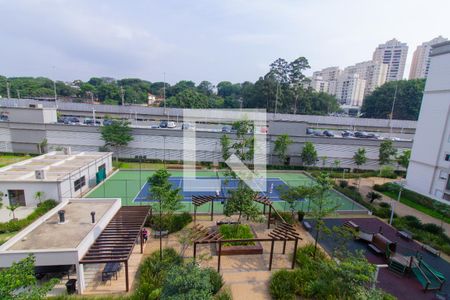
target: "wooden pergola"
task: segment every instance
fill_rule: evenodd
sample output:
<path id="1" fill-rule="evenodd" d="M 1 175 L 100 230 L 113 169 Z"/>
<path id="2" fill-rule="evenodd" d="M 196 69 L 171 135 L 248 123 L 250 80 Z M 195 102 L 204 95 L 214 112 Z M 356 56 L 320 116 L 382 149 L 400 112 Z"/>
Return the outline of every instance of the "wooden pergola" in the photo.
<path id="1" fill-rule="evenodd" d="M 193 258 L 195 262 L 197 251 L 197 245 L 202 244 L 218 244 L 218 260 L 217 271 L 220 272 L 221 263 L 222 245 L 223 243 L 242 242 L 271 242 L 271 246 L 269 262 L 269 271 L 272 267 L 275 241 L 283 241 L 283 254 L 285 254 L 286 244 L 287 241 L 294 241 L 294 253 L 291 266 L 293 270 L 295 266 L 295 254 L 297 250 L 298 240 L 303 240 L 302 239 L 293 226 L 287 223 L 282 222 L 271 231 L 268 238 L 235 239 L 223 239 L 223 237 L 217 229 L 213 229 L 211 230 L 201 225 L 196 225 L 192 228 L 194 241 Z"/>
<path id="2" fill-rule="evenodd" d="M 139 238 L 140 242 L 141 253 L 143 253 L 143 227 L 149 215 L 151 215 L 151 206 L 122 206 L 92 245 L 80 261 L 80 264 L 91 264 L 123 262 L 125 266 L 125 271 L 126 291 L 129 291 L 128 261 L 135 245 Z"/>

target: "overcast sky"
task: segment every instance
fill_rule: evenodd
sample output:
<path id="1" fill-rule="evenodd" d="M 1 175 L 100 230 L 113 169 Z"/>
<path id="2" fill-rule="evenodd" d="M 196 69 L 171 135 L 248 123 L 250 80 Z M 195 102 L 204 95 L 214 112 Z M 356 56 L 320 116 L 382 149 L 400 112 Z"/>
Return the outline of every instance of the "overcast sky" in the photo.
<path id="1" fill-rule="evenodd" d="M 40 1 L 0 0 L 0 74 L 8 76 L 44 76 L 61 80 L 88 79 L 94 76 L 105 76 L 117 78 L 136 77 L 152 81 L 162 81 L 164 71 L 167 81 L 172 83 L 184 79 L 196 81 L 208 80 L 215 84 L 223 80 L 235 82 L 254 81 L 267 72 L 269 64 L 280 56 L 290 61 L 303 55 L 308 59 L 312 68 L 310 72 L 329 66 L 345 66 L 371 59 L 373 51 L 377 45 L 395 37 L 409 45 L 408 66 L 417 45 L 440 35 L 450 38 L 450 1 L 446 0 L 275 0 L 166 0 L 158 1 L 44 0 Z"/>

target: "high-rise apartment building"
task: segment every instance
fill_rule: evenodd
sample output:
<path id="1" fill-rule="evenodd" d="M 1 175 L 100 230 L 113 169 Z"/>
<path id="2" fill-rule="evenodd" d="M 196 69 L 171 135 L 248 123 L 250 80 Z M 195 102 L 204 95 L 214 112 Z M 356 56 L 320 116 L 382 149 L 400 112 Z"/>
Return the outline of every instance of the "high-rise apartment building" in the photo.
<path id="1" fill-rule="evenodd" d="M 387 77 L 388 65 L 377 61 L 365 61 L 348 67 L 344 69 L 343 73 L 347 75 L 352 75 L 357 74 L 360 79 L 364 79 L 366 81 L 365 86 L 364 92 L 364 96 L 366 96 L 372 92 L 378 87 L 385 83 Z"/>
<path id="2" fill-rule="evenodd" d="M 358 74 L 353 74 L 349 75 L 344 73 L 344 74 L 340 75 L 337 81 L 336 94 L 337 101 L 342 105 L 361 106 L 364 98 L 364 92 L 366 84 L 366 80 L 362 79 Z"/>
<path id="3" fill-rule="evenodd" d="M 450 204 L 450 80 L 450 42 L 445 42 L 435 45 L 432 49 L 430 56 L 430 68 L 426 84 L 413 144 L 410 162 L 408 169 L 406 186 L 409 188 L 421 193 L 432 196 L 438 199 L 443 199 Z"/>
<path id="4" fill-rule="evenodd" d="M 387 81 L 399 80 L 403 79 L 403 78 L 408 50 L 408 47 L 406 43 L 403 43 L 395 39 L 392 39 L 384 44 L 380 44 L 376 49 L 373 54 L 373 61 L 377 61 L 388 65 L 387 76 Z"/>
<path id="5" fill-rule="evenodd" d="M 427 42 L 425 42 L 418 46 L 414 52 L 410 70 L 409 79 L 427 78 L 430 62 L 430 58 L 429 56 L 433 45 L 435 45 L 447 41 L 447 39 L 440 36 Z"/>
<path id="6" fill-rule="evenodd" d="M 311 85 L 315 90 L 320 91 L 315 87 L 319 87 L 324 86 L 323 82 L 327 82 L 327 86 L 325 90 L 322 91 L 325 92 L 331 95 L 335 95 L 336 93 L 337 80 L 340 75 L 343 71 L 337 67 L 329 67 L 318 71 L 314 72 L 312 78 Z"/>

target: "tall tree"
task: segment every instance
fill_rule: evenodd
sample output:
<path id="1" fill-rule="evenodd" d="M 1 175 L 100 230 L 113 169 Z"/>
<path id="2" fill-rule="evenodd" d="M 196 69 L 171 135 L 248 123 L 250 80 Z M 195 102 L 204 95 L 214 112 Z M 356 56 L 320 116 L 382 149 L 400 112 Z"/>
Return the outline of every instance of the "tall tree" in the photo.
<path id="1" fill-rule="evenodd" d="M 182 204 L 181 202 L 183 198 L 180 192 L 182 190 L 179 188 L 173 188 L 172 184 L 170 183 L 169 179 L 171 175 L 166 169 L 158 169 L 153 175 L 148 178 L 148 182 L 150 186 L 149 190 L 152 200 L 157 200 L 161 207 L 155 205 L 154 209 L 157 210 L 161 209 L 162 212 L 169 215 L 173 214 L 175 211 L 182 208 Z"/>
<path id="2" fill-rule="evenodd" d="M 274 152 L 279 158 L 281 162 L 285 165 L 287 162 L 287 157 L 288 159 L 287 153 L 289 145 L 293 143 L 292 139 L 287 134 L 283 134 L 279 136 L 275 139 L 274 146 Z"/>
<path id="3" fill-rule="evenodd" d="M 359 169 L 361 165 L 365 164 L 367 161 L 366 153 L 366 149 L 364 148 L 358 148 L 358 149 L 354 154 L 353 159 L 355 163 L 358 167 L 358 169 Z"/>
<path id="4" fill-rule="evenodd" d="M 398 166 L 399 165 L 406 169 L 408 168 L 411 154 L 411 150 L 410 149 L 406 149 L 408 150 L 404 150 L 396 159 L 397 159 Z"/>
<path id="5" fill-rule="evenodd" d="M 395 95 L 395 103 L 392 119 L 413 120 L 417 120 L 419 114 L 425 83 L 425 79 L 414 79 L 412 80 L 408 80 L 392 81 L 388 82 L 376 89 L 369 95 L 365 99 L 363 103 L 362 110 L 364 117 L 371 118 L 383 118 L 387 119 L 390 118 Z"/>
<path id="6" fill-rule="evenodd" d="M 392 162 L 392 158 L 396 156 L 397 151 L 394 147 L 393 145 L 393 141 L 387 140 L 382 142 L 381 143 L 379 149 L 379 165 L 388 165 Z"/>
<path id="7" fill-rule="evenodd" d="M 208 108 L 209 106 L 208 100 L 208 96 L 205 95 L 193 89 L 186 89 L 167 99 L 167 106 L 171 107 L 190 108 Z"/>
<path id="8" fill-rule="evenodd" d="M 222 156 L 223 161 L 225 161 L 230 157 L 231 153 L 231 139 L 227 136 L 229 135 L 223 134 L 220 140 L 221 144 L 221 148 Z"/>
<path id="9" fill-rule="evenodd" d="M 300 57 L 289 63 L 289 71 L 288 73 L 290 86 L 294 97 L 293 112 L 295 115 L 297 112 L 297 106 L 299 98 L 305 95 L 305 91 L 304 86 L 309 80 L 303 73 L 303 71 L 310 68 L 308 60 L 304 57 Z"/>
<path id="10" fill-rule="evenodd" d="M 318 156 L 317 157 L 317 152 L 312 142 L 307 142 L 305 143 L 300 156 L 301 156 L 302 164 L 308 166 L 312 166 L 316 164 Z"/>
<path id="11" fill-rule="evenodd" d="M 129 126 L 130 122 L 124 121 L 114 120 L 110 125 L 101 127 L 101 135 L 106 147 L 113 147 L 116 151 L 116 160 L 117 162 L 120 154 L 120 149 L 128 145 L 134 139 L 131 133 L 133 129 Z"/>
<path id="12" fill-rule="evenodd" d="M 287 203 L 288 203 L 289 208 L 291 211 L 292 216 L 294 219 L 294 216 L 298 201 L 302 201 L 307 199 L 316 194 L 316 190 L 314 187 L 304 186 L 285 186 L 281 188 L 280 189 L 280 199 L 281 199 Z"/>

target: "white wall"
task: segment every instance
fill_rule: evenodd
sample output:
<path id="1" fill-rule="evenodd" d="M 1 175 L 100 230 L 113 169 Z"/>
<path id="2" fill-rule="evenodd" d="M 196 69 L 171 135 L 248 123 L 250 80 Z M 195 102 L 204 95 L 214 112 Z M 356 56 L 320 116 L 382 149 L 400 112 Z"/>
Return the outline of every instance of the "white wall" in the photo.
<path id="1" fill-rule="evenodd" d="M 8 190 L 24 190 L 25 196 L 26 206 L 36 206 L 39 202 L 34 199 L 34 196 L 36 192 L 40 191 L 45 193 L 43 200 L 49 199 L 53 199 L 59 201 L 58 186 L 56 182 L 2 182 L 0 185 L 0 189 L 3 193 L 7 194 Z M 3 198 L 3 205 L 10 205 L 8 196 Z"/>

